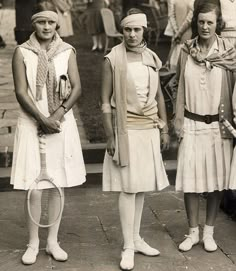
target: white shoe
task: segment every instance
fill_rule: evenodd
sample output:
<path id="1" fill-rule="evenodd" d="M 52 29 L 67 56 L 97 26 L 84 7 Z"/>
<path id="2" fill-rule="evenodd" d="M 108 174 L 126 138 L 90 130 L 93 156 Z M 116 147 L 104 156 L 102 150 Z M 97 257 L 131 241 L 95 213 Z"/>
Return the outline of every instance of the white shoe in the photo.
<path id="1" fill-rule="evenodd" d="M 147 244 L 144 240 L 145 239 L 141 239 L 139 240 L 138 240 L 134 242 L 135 252 L 141 253 L 147 256 L 158 256 L 160 253 L 157 249 L 153 248 Z"/>
<path id="2" fill-rule="evenodd" d="M 37 256 L 39 252 L 39 251 L 38 247 L 35 247 L 29 244 L 28 243 L 27 248 L 23 256 L 22 257 L 22 263 L 26 265 L 30 265 L 35 263 L 37 258 Z"/>
<path id="3" fill-rule="evenodd" d="M 126 248 L 122 251 L 121 255 L 121 259 L 120 266 L 121 270 L 132 270 L 134 267 L 134 249 L 130 248 Z"/>
<path id="4" fill-rule="evenodd" d="M 57 244 L 49 246 L 48 244 L 46 248 L 46 252 L 49 256 L 50 255 L 57 261 L 67 261 L 68 257 L 68 254 L 60 247 L 58 243 Z"/>
<path id="5" fill-rule="evenodd" d="M 209 234 L 204 234 L 203 240 L 204 248 L 207 252 L 213 252 L 217 250 L 217 245 L 213 237 L 213 235 Z"/>
<path id="6" fill-rule="evenodd" d="M 94 44 L 91 50 L 92 52 L 97 50 L 97 46 L 95 45 Z"/>
<path id="7" fill-rule="evenodd" d="M 183 251 L 184 252 L 191 250 L 193 246 L 199 243 L 199 235 L 193 234 L 188 234 L 190 235 L 185 235 L 186 238 L 185 239 L 179 246 L 179 250 Z"/>

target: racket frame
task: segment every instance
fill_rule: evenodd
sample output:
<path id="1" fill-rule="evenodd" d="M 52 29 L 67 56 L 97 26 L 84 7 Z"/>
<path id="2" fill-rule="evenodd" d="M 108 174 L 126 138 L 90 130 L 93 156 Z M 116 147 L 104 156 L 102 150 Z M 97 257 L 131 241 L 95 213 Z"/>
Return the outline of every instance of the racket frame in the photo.
<path id="1" fill-rule="evenodd" d="M 62 190 L 59 186 L 57 186 L 53 180 L 53 178 L 51 178 L 47 172 L 46 159 L 46 149 L 45 151 L 46 145 L 46 137 L 45 135 L 41 135 L 40 137 L 39 135 L 39 140 L 40 160 L 40 171 L 39 175 L 30 186 L 27 192 L 27 208 L 28 214 L 32 222 L 39 227 L 44 228 L 48 228 L 56 224 L 58 220 L 61 216 L 63 211 L 63 205 L 64 199 L 63 201 L 64 196 Z M 41 182 L 48 182 L 53 187 L 45 189 L 55 189 L 59 192 L 60 198 L 60 211 L 57 216 L 55 220 L 52 223 L 48 224 L 42 224 L 34 219 L 32 215 L 30 205 L 30 201 L 31 195 L 33 191 L 38 185 Z"/>

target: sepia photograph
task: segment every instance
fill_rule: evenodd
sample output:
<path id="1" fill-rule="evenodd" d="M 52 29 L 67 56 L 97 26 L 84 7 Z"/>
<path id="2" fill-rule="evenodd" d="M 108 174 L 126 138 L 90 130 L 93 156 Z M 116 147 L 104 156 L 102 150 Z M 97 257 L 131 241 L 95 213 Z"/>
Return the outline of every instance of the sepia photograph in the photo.
<path id="1" fill-rule="evenodd" d="M 236 271 L 236 0 L 0 0 L 0 271 L 129 271 Z"/>

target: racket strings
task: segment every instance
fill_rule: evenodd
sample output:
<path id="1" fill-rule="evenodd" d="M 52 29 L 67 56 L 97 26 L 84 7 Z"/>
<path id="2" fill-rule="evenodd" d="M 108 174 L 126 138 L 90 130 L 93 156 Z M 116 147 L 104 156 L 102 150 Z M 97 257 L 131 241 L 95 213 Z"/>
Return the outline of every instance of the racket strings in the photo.
<path id="1" fill-rule="evenodd" d="M 62 195 L 59 189 L 55 188 L 41 189 L 39 189 L 35 187 L 31 192 L 31 193 L 29 201 L 30 215 L 33 221 L 40 226 L 42 226 L 46 227 L 50 225 L 55 224 L 58 219 L 60 218 L 62 211 L 63 206 L 63 202 Z"/>

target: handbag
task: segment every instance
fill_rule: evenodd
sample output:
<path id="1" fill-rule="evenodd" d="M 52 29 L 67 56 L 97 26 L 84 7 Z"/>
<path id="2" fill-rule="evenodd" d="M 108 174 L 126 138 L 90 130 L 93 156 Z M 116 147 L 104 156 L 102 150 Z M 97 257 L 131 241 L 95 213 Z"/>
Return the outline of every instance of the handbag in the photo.
<path id="1" fill-rule="evenodd" d="M 60 76 L 59 83 L 59 98 L 60 100 L 64 100 L 68 99 L 69 95 L 70 97 L 71 91 L 71 86 L 69 78 L 67 74 L 64 74 Z"/>

